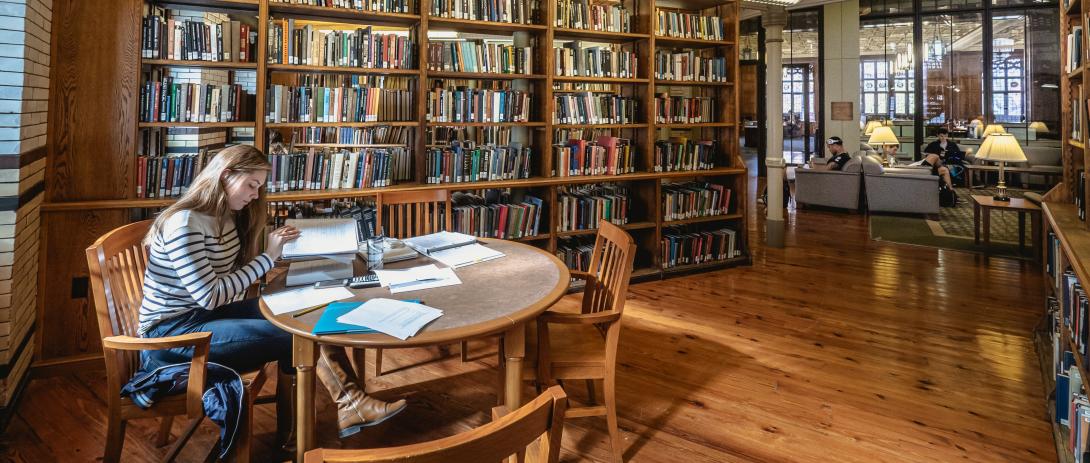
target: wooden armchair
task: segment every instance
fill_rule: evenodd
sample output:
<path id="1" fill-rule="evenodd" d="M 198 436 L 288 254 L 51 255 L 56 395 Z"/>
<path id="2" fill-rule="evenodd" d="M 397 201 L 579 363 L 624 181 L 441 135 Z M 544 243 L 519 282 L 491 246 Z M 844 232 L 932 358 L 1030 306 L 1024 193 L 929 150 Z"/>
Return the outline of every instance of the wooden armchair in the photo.
<path id="1" fill-rule="evenodd" d="M 429 234 L 452 229 L 452 207 L 448 190 L 427 190 L 383 193 L 379 195 L 377 203 L 377 222 L 382 228 L 387 237 L 402 239 Z M 382 375 L 383 348 L 376 349 L 375 370 L 376 377 Z M 362 371 L 363 349 L 358 349 L 354 353 L 358 371 Z M 461 342 L 462 361 L 468 361 L 467 342 Z"/>
<path id="2" fill-rule="evenodd" d="M 541 384 L 548 385 L 558 380 L 586 380 L 590 406 L 569 408 L 566 417 L 606 416 L 612 450 L 613 461 L 623 461 L 616 411 L 615 380 L 617 351 L 622 315 L 635 255 L 634 239 L 622 229 L 605 221 L 601 220 L 588 272 L 572 271 L 571 276 L 584 280 L 585 284 L 580 314 L 546 311 L 537 320 L 537 371 Z M 604 405 L 598 405 L 595 396 L 595 383 L 598 379 L 602 381 Z"/>
<path id="3" fill-rule="evenodd" d="M 493 422 L 464 433 L 430 442 L 392 448 L 357 450 L 338 450 L 316 449 L 305 453 L 305 463 L 385 463 L 499 462 L 513 455 L 518 463 L 529 461 L 553 463 L 558 462 L 567 399 L 562 387 L 554 386 L 529 403 L 509 414 L 502 406 L 493 409 Z"/>
<path id="4" fill-rule="evenodd" d="M 107 375 L 108 426 L 104 462 L 120 462 L 127 420 L 144 418 L 162 418 L 156 442 L 160 447 L 167 444 L 175 415 L 185 415 L 190 421 L 163 460 L 172 461 L 197 428 L 204 416 L 202 397 L 204 388 L 211 333 L 197 333 L 161 338 L 141 338 L 137 332 L 144 277 L 149 254 L 142 241 L 153 221 L 148 220 L 119 227 L 101 237 L 86 250 L 92 292 L 103 349 Z M 191 363 L 190 378 L 186 394 L 167 397 L 146 410 L 139 408 L 130 399 L 121 397 L 119 392 L 140 368 L 139 351 L 175 348 L 194 347 L 194 354 Z M 243 421 L 232 454 L 237 461 L 250 461 L 252 405 L 266 378 L 263 370 L 242 374 L 246 389 Z M 262 402 L 273 402 L 266 397 Z"/>

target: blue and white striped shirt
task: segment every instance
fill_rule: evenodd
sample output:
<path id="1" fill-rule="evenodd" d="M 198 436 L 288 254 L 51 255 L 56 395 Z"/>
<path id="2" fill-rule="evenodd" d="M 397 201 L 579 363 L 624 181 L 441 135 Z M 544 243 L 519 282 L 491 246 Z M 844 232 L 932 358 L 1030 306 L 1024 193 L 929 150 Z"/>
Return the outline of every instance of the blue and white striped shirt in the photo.
<path id="1" fill-rule="evenodd" d="M 143 299 L 139 314 L 139 332 L 142 336 L 160 321 L 185 314 L 195 309 L 211 310 L 244 297 L 247 288 L 273 267 L 273 260 L 264 252 L 244 266 L 234 270 L 235 261 L 241 248 L 233 218 L 218 219 L 192 211 L 180 211 L 168 218 L 152 244 L 143 287 Z"/>

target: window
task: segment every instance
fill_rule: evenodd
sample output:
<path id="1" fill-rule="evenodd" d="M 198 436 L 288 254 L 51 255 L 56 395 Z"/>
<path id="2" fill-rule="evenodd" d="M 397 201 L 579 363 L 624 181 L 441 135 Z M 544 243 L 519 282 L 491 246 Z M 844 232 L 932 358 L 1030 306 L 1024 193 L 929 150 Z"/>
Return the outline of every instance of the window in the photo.
<path id="1" fill-rule="evenodd" d="M 983 97 L 984 93 L 983 78 L 983 68 L 982 15 L 978 13 L 961 13 L 963 14 L 925 16 L 922 21 L 924 72 L 923 92 L 924 112 L 923 117 L 927 126 L 944 126 L 955 131 L 969 126 L 972 120 L 984 117 Z"/>
<path id="2" fill-rule="evenodd" d="M 890 61 L 870 59 L 861 59 L 861 73 L 860 80 L 862 100 L 861 104 L 863 116 L 875 116 L 869 118 L 908 119 L 914 112 L 915 99 L 914 90 L 915 86 L 914 71 L 911 67 L 890 72 L 891 66 Z"/>

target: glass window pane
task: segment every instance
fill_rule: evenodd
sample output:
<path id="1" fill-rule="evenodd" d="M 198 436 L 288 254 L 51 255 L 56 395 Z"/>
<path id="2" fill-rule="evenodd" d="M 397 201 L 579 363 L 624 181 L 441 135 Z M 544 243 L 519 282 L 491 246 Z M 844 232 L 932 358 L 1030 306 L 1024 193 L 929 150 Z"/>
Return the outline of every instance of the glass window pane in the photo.
<path id="1" fill-rule="evenodd" d="M 930 126 L 947 125 L 951 130 L 966 127 L 970 121 L 985 114 L 981 99 L 983 92 L 983 44 L 981 40 L 983 16 L 979 13 L 924 15 L 921 26 L 922 40 L 926 45 L 923 51 L 924 59 L 923 104 L 925 124 Z"/>

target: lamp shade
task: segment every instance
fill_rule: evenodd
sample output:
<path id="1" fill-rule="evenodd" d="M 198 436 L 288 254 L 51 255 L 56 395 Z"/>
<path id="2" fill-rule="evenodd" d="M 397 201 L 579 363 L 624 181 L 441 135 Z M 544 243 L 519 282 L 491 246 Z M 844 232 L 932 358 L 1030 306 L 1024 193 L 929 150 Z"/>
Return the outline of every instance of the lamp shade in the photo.
<path id="1" fill-rule="evenodd" d="M 997 162 L 1026 162 L 1027 159 L 1017 140 L 1014 135 L 1005 133 L 999 133 L 991 135 L 985 139 L 975 157 L 978 159 Z"/>
<path id="2" fill-rule="evenodd" d="M 890 127 L 884 126 L 879 126 L 872 132 L 868 141 L 868 144 L 873 145 L 895 145 L 900 143 Z"/>
<path id="3" fill-rule="evenodd" d="M 864 131 L 864 135 L 870 136 L 876 128 L 881 127 L 882 123 L 876 120 L 871 120 L 873 121 L 868 121 L 865 127 Z"/>
<path id="4" fill-rule="evenodd" d="M 989 124 L 984 130 L 982 137 L 987 137 L 990 135 L 997 134 L 1006 133 L 1005 129 L 1002 125 L 996 124 Z"/>
<path id="5" fill-rule="evenodd" d="M 1033 130 L 1037 132 L 1042 132 L 1046 133 L 1050 131 L 1049 130 L 1046 124 L 1038 121 L 1039 122 L 1032 122 L 1028 127 Z"/>

